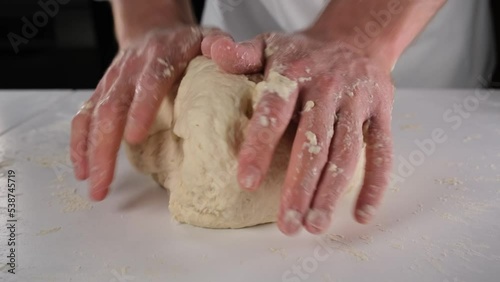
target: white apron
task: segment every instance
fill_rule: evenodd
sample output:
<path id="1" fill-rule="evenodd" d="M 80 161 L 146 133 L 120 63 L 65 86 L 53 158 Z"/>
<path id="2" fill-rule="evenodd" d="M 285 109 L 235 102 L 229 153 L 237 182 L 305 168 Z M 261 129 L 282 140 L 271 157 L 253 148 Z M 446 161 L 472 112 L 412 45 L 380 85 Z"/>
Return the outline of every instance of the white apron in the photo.
<path id="1" fill-rule="evenodd" d="M 481 78 L 489 78 L 493 70 L 495 61 L 493 31 L 488 0 L 449 0 L 419 37 L 412 44 L 400 58 L 393 72 L 396 85 L 400 87 L 453 88 L 475 87 L 480 85 Z M 279 31 L 292 32 L 303 29 L 313 23 L 329 0 L 207 0 L 202 20 L 202 24 L 206 26 L 216 26 L 228 32 L 238 41 L 249 39 L 260 33 L 271 31 Z"/>

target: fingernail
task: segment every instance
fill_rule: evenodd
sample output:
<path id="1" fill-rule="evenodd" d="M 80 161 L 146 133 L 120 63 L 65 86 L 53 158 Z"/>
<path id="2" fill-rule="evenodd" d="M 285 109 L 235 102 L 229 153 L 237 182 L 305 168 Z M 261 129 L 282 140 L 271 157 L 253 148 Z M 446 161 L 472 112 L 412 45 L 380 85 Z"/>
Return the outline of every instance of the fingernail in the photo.
<path id="1" fill-rule="evenodd" d="M 108 192 L 108 189 L 106 188 L 102 188 L 102 187 L 98 189 L 93 189 L 91 188 L 90 194 L 90 198 L 95 201 L 99 201 L 103 200 L 106 196 Z"/>
<path id="2" fill-rule="evenodd" d="M 131 131 L 137 126 L 136 123 L 135 118 L 129 117 L 128 117 L 126 121 L 125 128 L 124 130 L 126 134 L 130 134 Z"/>
<path id="3" fill-rule="evenodd" d="M 318 231 L 322 231 L 328 224 L 328 218 L 326 212 L 324 211 L 319 210 L 315 209 L 310 209 L 312 210 L 309 210 L 306 217 L 306 221 L 308 225 L 312 227 Z"/>
<path id="4" fill-rule="evenodd" d="M 302 214 L 299 212 L 295 210 L 290 209 L 286 211 L 284 217 L 284 221 L 285 225 L 287 225 L 292 232 L 296 229 L 300 228 L 300 227 L 302 224 Z"/>
<path id="5" fill-rule="evenodd" d="M 242 181 L 241 183 L 244 189 L 250 189 L 255 188 L 255 185 L 260 182 L 261 174 L 260 170 L 253 166 L 249 166 L 241 173 L 242 177 Z"/>
<path id="6" fill-rule="evenodd" d="M 75 177 L 76 179 L 82 181 L 80 180 L 85 180 L 85 174 L 83 170 L 79 167 L 75 167 L 74 169 Z"/>
<path id="7" fill-rule="evenodd" d="M 376 212 L 376 208 L 374 206 L 370 205 L 364 205 L 356 211 L 356 213 L 360 218 L 365 220 L 369 220 L 374 216 Z"/>
<path id="8" fill-rule="evenodd" d="M 92 194 L 98 194 L 107 188 L 102 185 L 105 179 L 106 173 L 103 169 L 99 170 L 97 167 L 93 167 L 91 170 L 90 182 Z"/>

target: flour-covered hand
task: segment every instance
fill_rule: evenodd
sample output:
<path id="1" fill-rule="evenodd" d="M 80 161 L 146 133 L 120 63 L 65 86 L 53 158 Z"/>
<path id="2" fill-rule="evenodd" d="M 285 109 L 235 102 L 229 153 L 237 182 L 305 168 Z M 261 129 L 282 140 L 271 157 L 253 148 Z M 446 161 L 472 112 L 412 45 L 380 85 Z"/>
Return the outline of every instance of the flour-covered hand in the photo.
<path id="1" fill-rule="evenodd" d="M 238 179 L 243 189 L 253 190 L 258 188 L 269 168 L 273 154 L 280 139 L 287 128 L 293 121 L 295 116 L 300 117 L 284 185 L 277 225 L 283 233 L 290 235 L 296 233 L 304 226 L 309 232 L 317 234 L 326 231 L 331 221 L 333 212 L 355 170 L 364 142 L 366 143 L 366 165 L 364 182 L 357 201 L 355 216 L 358 222 L 365 223 L 371 220 L 382 199 L 383 193 L 388 185 L 392 158 L 391 115 L 393 100 L 393 86 L 390 73 L 392 65 L 363 53 L 350 50 L 339 40 L 324 39 L 311 32 L 284 34 L 274 33 L 261 35 L 248 42 L 236 43 L 228 37 L 220 35 L 216 38 L 207 37 L 202 44 L 203 53 L 214 60 L 223 69 L 232 73 L 250 73 L 264 70 L 265 80 L 258 88 L 260 99 L 247 129 L 247 137 L 240 149 Z M 268 138 L 255 138 L 265 132 Z"/>
<path id="2" fill-rule="evenodd" d="M 90 195 L 95 200 L 102 200 L 106 195 L 114 174 L 115 164 L 121 140 L 125 136 L 126 141 L 133 144 L 139 143 L 145 138 L 163 99 L 169 93 L 173 93 L 189 61 L 201 53 L 202 32 L 198 27 L 185 25 L 173 28 L 153 30 L 132 42 L 120 51 L 102 79 L 91 97 L 82 107 L 72 121 L 71 144 L 71 156 L 76 177 L 82 180 L 90 178 Z"/>

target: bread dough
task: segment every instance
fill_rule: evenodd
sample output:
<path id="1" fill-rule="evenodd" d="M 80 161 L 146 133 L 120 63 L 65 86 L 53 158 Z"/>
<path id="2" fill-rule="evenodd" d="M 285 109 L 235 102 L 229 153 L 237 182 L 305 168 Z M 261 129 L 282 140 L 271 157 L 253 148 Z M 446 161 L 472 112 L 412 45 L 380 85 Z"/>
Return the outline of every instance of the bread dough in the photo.
<path id="1" fill-rule="evenodd" d="M 241 228 L 276 221 L 280 198 L 280 191 L 286 171 L 294 134 L 293 129 L 288 129 L 277 149 L 269 172 L 259 189 L 253 192 L 244 191 L 239 186 L 236 178 L 238 150 L 245 136 L 245 130 L 257 99 L 255 77 L 229 74 L 220 71 L 212 61 L 204 57 L 197 57 L 190 63 L 176 95 L 169 95 L 162 103 L 158 115 L 146 141 L 138 145 L 126 145 L 128 158 L 134 166 L 143 173 L 152 175 L 155 180 L 170 191 L 169 210 L 174 219 L 180 222 L 208 228 Z M 351 186 L 359 186 L 363 173 L 364 162 L 360 161 Z"/>

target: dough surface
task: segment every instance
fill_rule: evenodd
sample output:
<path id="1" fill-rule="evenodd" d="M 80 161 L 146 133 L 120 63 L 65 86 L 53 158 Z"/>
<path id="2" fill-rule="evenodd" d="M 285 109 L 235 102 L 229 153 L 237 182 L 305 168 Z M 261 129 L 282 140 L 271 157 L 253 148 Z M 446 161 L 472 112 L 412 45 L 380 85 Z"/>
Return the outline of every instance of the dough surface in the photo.
<path id="1" fill-rule="evenodd" d="M 277 149 L 269 172 L 261 187 L 255 192 L 242 191 L 239 186 L 236 178 L 238 150 L 244 138 L 245 130 L 257 99 L 256 83 L 245 76 L 224 73 L 209 59 L 197 56 L 189 65 L 176 95 L 170 95 L 163 101 L 155 122 L 149 133 L 148 139 L 139 145 L 126 145 L 127 155 L 132 164 L 140 171 L 153 177 L 159 183 L 170 191 L 169 210 L 175 220 L 197 226 L 211 228 L 241 228 L 276 221 L 280 198 L 280 192 L 287 168 L 294 133 L 291 129 L 287 131 Z M 363 175 L 364 161 L 361 160 L 350 186 L 359 187 Z"/>

